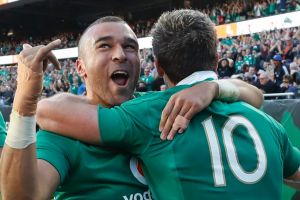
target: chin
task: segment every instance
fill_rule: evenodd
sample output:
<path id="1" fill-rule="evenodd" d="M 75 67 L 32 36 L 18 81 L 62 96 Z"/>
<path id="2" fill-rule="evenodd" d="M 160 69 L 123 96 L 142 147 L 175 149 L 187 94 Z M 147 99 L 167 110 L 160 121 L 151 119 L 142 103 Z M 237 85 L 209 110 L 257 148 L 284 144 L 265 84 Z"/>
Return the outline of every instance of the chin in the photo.
<path id="1" fill-rule="evenodd" d="M 131 99 L 132 99 L 132 95 L 128 96 L 118 96 L 118 97 L 114 99 L 114 105 L 113 103 L 114 106 L 119 105 Z"/>

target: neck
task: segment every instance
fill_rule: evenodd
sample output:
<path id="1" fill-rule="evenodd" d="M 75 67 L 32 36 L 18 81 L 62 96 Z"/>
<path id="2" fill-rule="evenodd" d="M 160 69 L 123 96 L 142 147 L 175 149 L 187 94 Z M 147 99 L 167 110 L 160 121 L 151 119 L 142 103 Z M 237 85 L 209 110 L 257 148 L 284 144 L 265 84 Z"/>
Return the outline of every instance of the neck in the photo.
<path id="1" fill-rule="evenodd" d="M 165 73 L 163 77 L 165 83 L 167 86 L 167 88 L 171 88 L 176 86 L 176 83 L 173 83 Z"/>

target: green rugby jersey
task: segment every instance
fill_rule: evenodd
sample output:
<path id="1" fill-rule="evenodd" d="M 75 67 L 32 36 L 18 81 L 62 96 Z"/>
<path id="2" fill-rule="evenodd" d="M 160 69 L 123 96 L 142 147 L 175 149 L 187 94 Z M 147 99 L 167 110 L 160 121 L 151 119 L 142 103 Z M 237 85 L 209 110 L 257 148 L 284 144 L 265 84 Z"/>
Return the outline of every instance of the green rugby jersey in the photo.
<path id="1" fill-rule="evenodd" d="M 77 199 L 130 200 L 138 199 L 151 200 L 150 193 L 137 162 L 132 156 L 113 149 L 85 144 L 78 141 L 74 140 L 45 131 L 39 131 L 37 135 L 37 158 L 49 162 L 58 172 L 60 176 L 60 184 L 55 194 L 56 199 Z"/>
<path id="2" fill-rule="evenodd" d="M 244 62 L 249 65 L 253 65 L 254 63 L 254 59 L 252 55 L 245 55 L 244 58 Z"/>
<path id="3" fill-rule="evenodd" d="M 280 199 L 283 177 L 288 177 L 296 171 L 300 164 L 300 155 L 297 149 L 293 148 L 282 126 L 269 116 L 245 103 L 238 102 L 229 104 L 218 101 L 213 102 L 207 109 L 198 114 L 193 118 L 184 134 L 177 135 L 173 141 L 161 141 L 158 129 L 161 113 L 170 96 L 176 92 L 189 86 L 177 86 L 166 91 L 143 96 L 111 109 L 99 107 L 98 113 L 101 138 L 104 144 L 123 149 L 135 155 L 142 160 L 144 173 L 154 199 L 165 200 L 191 200 L 208 199 L 212 200 L 227 199 L 237 199 L 242 200 L 259 198 L 266 200 L 273 200 Z"/>
<path id="4" fill-rule="evenodd" d="M 3 117 L 1 111 L 0 113 L 0 147 L 1 149 L 4 145 L 6 137 L 6 125 Z"/>

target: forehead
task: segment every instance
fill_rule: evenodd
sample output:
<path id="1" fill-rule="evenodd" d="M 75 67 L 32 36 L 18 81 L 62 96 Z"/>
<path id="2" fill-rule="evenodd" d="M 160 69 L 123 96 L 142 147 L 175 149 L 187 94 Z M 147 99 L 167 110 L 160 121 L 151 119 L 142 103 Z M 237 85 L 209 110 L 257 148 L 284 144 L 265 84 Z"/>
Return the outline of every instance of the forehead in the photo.
<path id="1" fill-rule="evenodd" d="M 129 38 L 137 41 L 137 37 L 136 36 L 132 30 L 127 24 L 120 22 L 106 22 L 98 24 L 97 24 L 91 27 L 86 33 L 87 40 L 89 38 L 95 41 L 96 40 L 99 38 L 104 37 L 106 37 L 117 40 L 122 40 L 127 39 Z"/>

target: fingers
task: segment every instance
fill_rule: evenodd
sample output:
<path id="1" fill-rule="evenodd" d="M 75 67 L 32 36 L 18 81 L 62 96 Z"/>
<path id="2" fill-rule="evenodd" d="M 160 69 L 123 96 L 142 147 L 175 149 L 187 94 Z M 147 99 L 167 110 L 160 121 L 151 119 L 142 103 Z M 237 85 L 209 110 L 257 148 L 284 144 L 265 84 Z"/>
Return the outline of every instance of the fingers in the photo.
<path id="1" fill-rule="evenodd" d="M 175 120 L 174 121 L 172 128 L 169 133 L 167 137 L 168 140 L 172 140 L 177 132 L 181 132 L 181 133 L 187 128 L 190 121 L 191 120 L 188 120 L 184 117 L 180 115 L 177 115 Z"/>
<path id="2" fill-rule="evenodd" d="M 177 104 L 177 106 L 175 103 L 176 107 L 175 105 L 171 111 L 170 115 L 168 116 L 165 124 L 162 131 L 161 135 L 161 139 L 164 140 L 168 137 L 167 136 L 169 133 L 172 127 L 174 121 L 176 117 L 179 113 L 181 109 L 182 106 Z"/>
<path id="3" fill-rule="evenodd" d="M 200 105 L 196 106 L 198 105 L 195 105 L 191 106 L 187 112 L 181 115 L 183 116 L 188 120 L 190 120 L 198 113 L 206 107 L 202 106 L 198 106 Z"/>
<path id="4" fill-rule="evenodd" d="M 52 52 L 51 51 L 48 55 L 48 58 L 50 62 L 54 65 L 55 69 L 59 70 L 60 68 L 61 70 L 61 66 L 58 60 Z"/>
<path id="5" fill-rule="evenodd" d="M 163 109 L 160 122 L 159 129 L 160 133 L 162 131 L 168 118 L 168 117 L 172 110 L 174 106 L 174 104 L 175 102 L 173 97 L 171 97 L 168 102 L 164 109 Z"/>
<path id="6" fill-rule="evenodd" d="M 61 44 L 61 40 L 59 39 L 56 40 L 51 42 L 45 46 L 41 47 L 38 51 L 35 59 L 39 62 L 41 62 L 47 58 L 48 58 L 48 56 L 52 57 L 53 60 L 53 56 L 55 57 L 54 55 L 48 54 L 52 52 L 51 51 L 57 47 Z M 56 62 L 55 60 L 52 61 Z M 56 64 L 58 67 L 57 63 Z"/>
<path id="7" fill-rule="evenodd" d="M 32 48 L 32 46 L 26 43 L 24 45 L 23 43 L 23 48 L 24 50 Z"/>
<path id="8" fill-rule="evenodd" d="M 184 117 L 185 113 L 189 111 L 190 110 L 190 106 L 188 104 L 184 104 L 181 109 L 179 113 L 177 113 L 173 121 L 172 118 L 167 119 L 169 120 L 169 121 L 166 127 L 167 137 L 168 140 L 172 140 L 177 132 L 182 133 L 184 132 L 188 125 L 189 121 L 189 120 Z M 172 126 L 171 127 L 171 128 L 168 132 L 169 127 L 168 125 Z M 164 134 L 166 134 L 165 132 Z M 175 116 L 175 113 L 174 114 Z"/>

